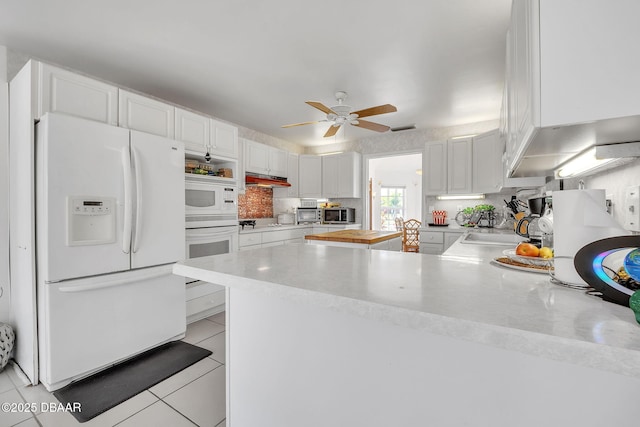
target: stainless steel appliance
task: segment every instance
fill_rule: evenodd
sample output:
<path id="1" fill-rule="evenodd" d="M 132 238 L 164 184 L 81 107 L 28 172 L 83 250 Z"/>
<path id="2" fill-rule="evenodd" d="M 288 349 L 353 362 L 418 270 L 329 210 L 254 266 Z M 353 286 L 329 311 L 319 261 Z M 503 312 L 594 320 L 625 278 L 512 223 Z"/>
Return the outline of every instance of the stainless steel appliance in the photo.
<path id="1" fill-rule="evenodd" d="M 530 215 L 520 219 L 516 226 L 516 233 L 521 236 L 529 238 L 529 241 L 539 247 L 542 246 L 543 237 L 545 233 L 541 228 L 539 223 L 541 216 L 545 213 L 546 201 L 546 197 L 539 197 L 535 198 L 528 199 L 528 204 L 530 212 Z"/>
<path id="2" fill-rule="evenodd" d="M 296 209 L 296 221 L 298 224 L 313 223 L 322 223 L 322 210 L 314 207 L 301 207 Z"/>
<path id="3" fill-rule="evenodd" d="M 328 224 L 336 224 L 355 223 L 355 208 L 350 208 L 340 207 L 338 208 L 327 208 L 323 209 L 323 223 Z"/>
<path id="4" fill-rule="evenodd" d="M 227 226 L 236 226 L 238 223 L 237 187 L 215 181 L 216 178 L 207 176 L 187 175 L 185 182 L 185 203 L 186 229 L 193 228 Z"/>

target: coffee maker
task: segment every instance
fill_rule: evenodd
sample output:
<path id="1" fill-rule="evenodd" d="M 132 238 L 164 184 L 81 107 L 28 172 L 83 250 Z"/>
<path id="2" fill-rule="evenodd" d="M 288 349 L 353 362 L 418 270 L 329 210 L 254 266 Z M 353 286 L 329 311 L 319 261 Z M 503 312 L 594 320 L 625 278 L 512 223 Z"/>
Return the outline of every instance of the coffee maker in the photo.
<path id="1" fill-rule="evenodd" d="M 549 243 L 553 230 L 553 216 L 550 208 L 545 210 L 547 205 L 545 196 L 528 199 L 529 215 L 522 218 L 518 221 L 515 231 L 520 236 L 528 238 L 530 242 L 538 247 L 547 246 L 553 246 Z"/>

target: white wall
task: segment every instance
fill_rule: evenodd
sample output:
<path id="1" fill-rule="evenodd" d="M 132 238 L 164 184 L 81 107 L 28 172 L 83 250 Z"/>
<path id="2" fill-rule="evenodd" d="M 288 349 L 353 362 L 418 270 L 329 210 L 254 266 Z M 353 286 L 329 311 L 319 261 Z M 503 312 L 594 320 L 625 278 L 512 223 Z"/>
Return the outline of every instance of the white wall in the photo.
<path id="1" fill-rule="evenodd" d="M 640 159 L 636 159 L 631 162 L 596 174 L 580 178 L 564 179 L 564 190 L 577 189 L 581 179 L 585 184 L 585 188 L 590 189 L 605 189 L 607 199 L 611 199 L 613 216 L 622 226 L 624 223 L 624 213 L 625 191 L 627 187 L 640 185 Z M 546 185 L 547 191 L 559 191 L 559 180 L 554 180 Z"/>
<path id="2" fill-rule="evenodd" d="M 8 322 L 10 313 L 9 261 L 9 235 L 8 212 L 9 195 L 8 194 L 8 169 L 9 165 L 8 158 L 8 94 L 7 71 L 7 50 L 5 46 L 0 46 L 0 322 Z"/>
<path id="3" fill-rule="evenodd" d="M 376 230 L 381 230 L 381 219 L 379 214 L 381 206 L 381 189 L 384 187 L 405 187 L 405 206 L 404 220 L 415 218 L 422 221 L 421 208 L 422 204 L 421 200 L 422 190 L 422 176 L 417 174 L 416 171 L 422 168 L 422 158 L 421 154 L 408 154 L 403 155 L 369 159 L 369 175 L 373 180 L 372 185 L 374 194 L 372 203 L 373 209 L 373 221 L 372 228 Z"/>

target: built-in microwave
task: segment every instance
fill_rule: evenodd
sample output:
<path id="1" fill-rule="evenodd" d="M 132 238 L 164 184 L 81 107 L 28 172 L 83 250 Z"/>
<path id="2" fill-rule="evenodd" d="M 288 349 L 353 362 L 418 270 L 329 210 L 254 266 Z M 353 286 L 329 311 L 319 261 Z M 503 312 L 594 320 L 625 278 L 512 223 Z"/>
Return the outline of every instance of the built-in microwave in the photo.
<path id="1" fill-rule="evenodd" d="M 323 211 L 323 223 L 328 224 L 336 224 L 351 223 L 355 223 L 355 208 L 324 208 Z"/>
<path id="2" fill-rule="evenodd" d="M 322 218 L 321 209 L 308 207 L 301 207 L 297 208 L 296 215 L 296 220 L 298 224 L 311 223 L 318 223 L 322 222 Z"/>
<path id="3" fill-rule="evenodd" d="M 186 229 L 194 228 L 226 226 L 238 225 L 237 187 L 219 183 L 207 181 L 207 177 L 198 178 L 194 177 L 187 177 L 185 180 L 185 201 Z"/>

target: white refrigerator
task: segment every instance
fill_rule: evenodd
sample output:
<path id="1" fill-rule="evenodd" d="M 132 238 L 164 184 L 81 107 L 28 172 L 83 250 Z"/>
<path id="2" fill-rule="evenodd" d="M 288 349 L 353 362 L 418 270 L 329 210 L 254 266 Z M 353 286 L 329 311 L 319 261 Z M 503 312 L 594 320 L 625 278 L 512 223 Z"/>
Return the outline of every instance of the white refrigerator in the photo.
<path id="1" fill-rule="evenodd" d="M 157 136 L 51 112 L 45 115 L 36 126 L 36 217 L 38 336 L 39 380 L 51 391 L 155 346 L 184 336 L 186 325 L 184 280 L 172 274 L 172 264 L 184 258 L 185 224 L 184 183 L 184 148 L 181 142 Z"/>

